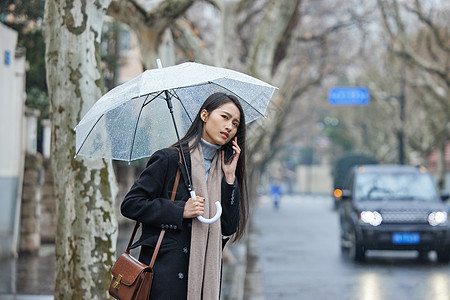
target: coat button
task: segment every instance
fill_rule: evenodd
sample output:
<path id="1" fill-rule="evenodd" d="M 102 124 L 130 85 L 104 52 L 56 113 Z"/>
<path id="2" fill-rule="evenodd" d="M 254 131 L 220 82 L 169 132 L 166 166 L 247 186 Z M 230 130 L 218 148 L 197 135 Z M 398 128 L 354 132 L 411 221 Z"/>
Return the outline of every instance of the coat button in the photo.
<path id="1" fill-rule="evenodd" d="M 184 274 L 182 273 L 178 273 L 178 277 L 180 280 L 184 278 Z"/>
<path id="2" fill-rule="evenodd" d="M 172 229 L 173 229 L 173 225 L 169 225 L 169 228 Z"/>
<path id="3" fill-rule="evenodd" d="M 173 229 L 177 229 L 177 225 L 173 225 Z"/>
<path id="4" fill-rule="evenodd" d="M 163 224 L 161 224 L 161 228 L 164 229 L 165 227 L 165 225 Z"/>
<path id="5" fill-rule="evenodd" d="M 189 248 L 185 247 L 184 246 L 183 251 L 186 255 L 188 253 L 188 249 Z"/>

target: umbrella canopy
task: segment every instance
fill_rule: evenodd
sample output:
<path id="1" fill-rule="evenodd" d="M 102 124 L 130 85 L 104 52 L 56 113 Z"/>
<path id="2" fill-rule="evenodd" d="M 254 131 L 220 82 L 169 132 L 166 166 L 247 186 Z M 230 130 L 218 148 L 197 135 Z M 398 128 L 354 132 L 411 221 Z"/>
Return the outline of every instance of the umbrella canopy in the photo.
<path id="1" fill-rule="evenodd" d="M 164 68 L 147 70 L 135 78 L 111 90 L 98 100 L 86 114 L 75 128 L 76 132 L 76 154 L 89 157 L 108 158 L 119 160 L 130 161 L 150 156 L 154 151 L 169 146 L 178 140 L 173 124 L 175 120 L 179 131 L 183 135 L 188 129 L 206 98 L 212 94 L 218 92 L 235 95 L 242 105 L 247 124 L 264 115 L 269 102 L 276 88 L 258 79 L 236 71 L 189 62 Z M 167 97 L 173 100 L 173 115 L 168 108 Z"/>

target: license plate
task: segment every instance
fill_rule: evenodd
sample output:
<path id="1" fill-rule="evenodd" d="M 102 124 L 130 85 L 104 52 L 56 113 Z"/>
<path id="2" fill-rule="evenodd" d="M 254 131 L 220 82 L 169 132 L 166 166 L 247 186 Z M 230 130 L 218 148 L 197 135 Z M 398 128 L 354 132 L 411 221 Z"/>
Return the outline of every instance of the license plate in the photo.
<path id="1" fill-rule="evenodd" d="M 397 233 L 393 233 L 392 240 L 393 244 L 404 245 L 412 245 L 419 244 L 420 242 L 420 234 L 418 233 L 403 233 L 395 232 Z"/>

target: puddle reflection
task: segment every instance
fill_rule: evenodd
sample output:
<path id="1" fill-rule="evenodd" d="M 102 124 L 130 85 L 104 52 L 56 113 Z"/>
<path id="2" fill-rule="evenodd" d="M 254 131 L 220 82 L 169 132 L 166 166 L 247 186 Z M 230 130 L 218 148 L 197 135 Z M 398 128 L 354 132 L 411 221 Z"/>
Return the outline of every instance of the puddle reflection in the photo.
<path id="1" fill-rule="evenodd" d="M 358 286 L 357 299 L 364 300 L 378 300 L 383 298 L 380 292 L 382 288 L 380 283 L 381 279 L 381 275 L 374 273 L 365 273 L 358 276 Z"/>
<path id="2" fill-rule="evenodd" d="M 436 256 L 430 255 L 426 261 L 418 260 L 416 256 L 411 255 L 409 253 L 393 257 L 375 256 L 370 256 L 365 265 L 358 265 L 358 269 L 361 271 L 357 276 L 356 284 L 354 290 L 354 299 L 363 300 L 396 299 L 411 299 L 408 295 L 414 294 L 417 299 L 450 300 L 450 270 L 448 265 L 443 265 L 436 263 Z"/>
<path id="3" fill-rule="evenodd" d="M 427 286 L 430 288 L 427 290 L 426 299 L 441 300 L 448 300 L 450 296 L 450 285 L 449 274 L 435 273 L 437 274 L 431 274 L 427 282 Z"/>
<path id="4" fill-rule="evenodd" d="M 2 295 L 12 295 L 21 294 L 26 295 L 30 294 L 43 295 L 53 294 L 54 272 L 54 254 L 46 254 L 42 256 L 24 256 L 17 258 L 5 259 L 0 262 L 0 279 L 2 283 L 0 286 L 0 299 L 2 299 Z"/>

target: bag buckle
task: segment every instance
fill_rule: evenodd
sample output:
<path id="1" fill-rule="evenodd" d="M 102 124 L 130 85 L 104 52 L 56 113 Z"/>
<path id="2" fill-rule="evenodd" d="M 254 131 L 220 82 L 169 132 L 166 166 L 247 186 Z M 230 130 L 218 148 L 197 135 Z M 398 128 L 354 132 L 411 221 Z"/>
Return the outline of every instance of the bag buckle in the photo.
<path id="1" fill-rule="evenodd" d="M 113 284 L 113 288 L 114 288 L 118 290 L 120 288 L 122 276 L 123 275 L 119 274 L 116 280 Z"/>

